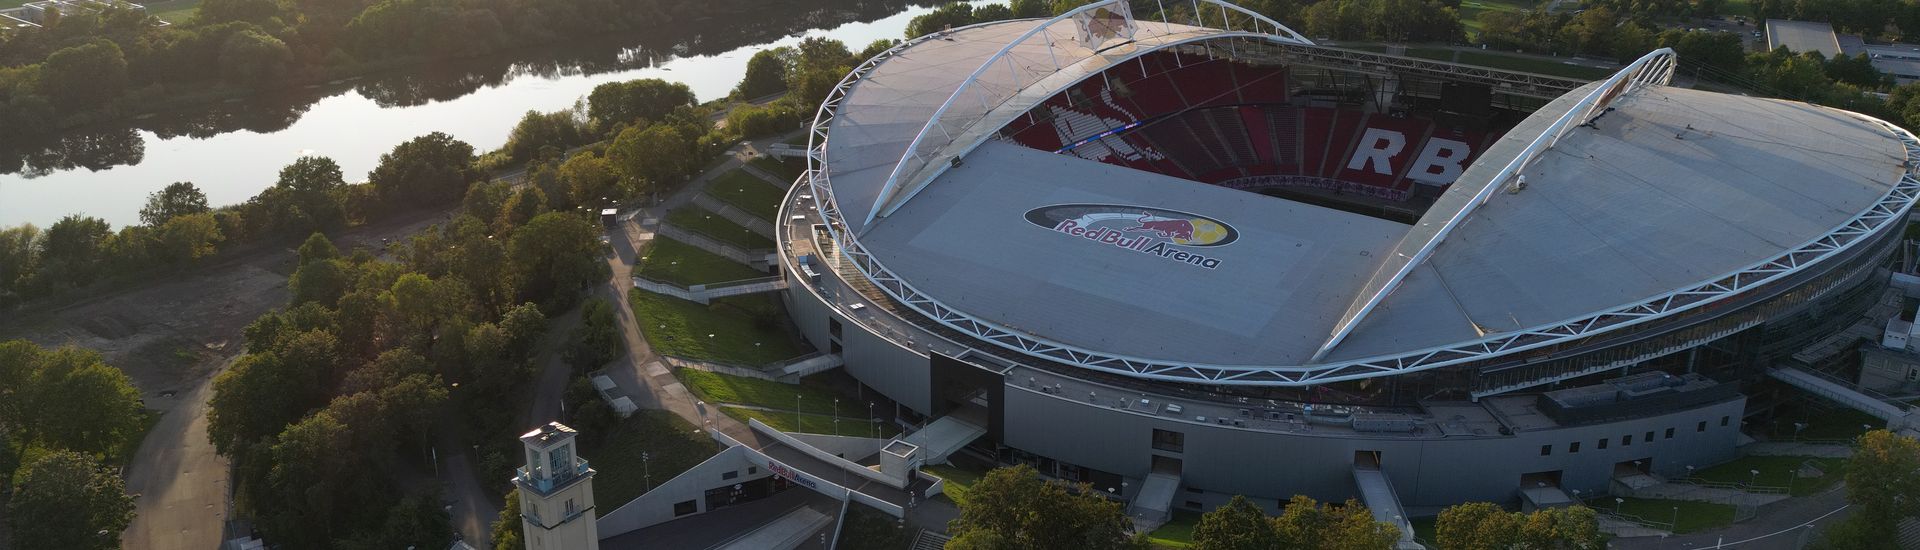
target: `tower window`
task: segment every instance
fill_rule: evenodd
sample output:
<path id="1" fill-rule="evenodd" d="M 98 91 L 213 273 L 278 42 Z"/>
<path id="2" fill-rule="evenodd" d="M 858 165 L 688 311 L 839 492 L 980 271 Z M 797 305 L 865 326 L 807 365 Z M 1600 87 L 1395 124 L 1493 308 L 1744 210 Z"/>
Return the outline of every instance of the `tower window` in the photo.
<path id="1" fill-rule="evenodd" d="M 1550 456 L 1552 453 L 1552 445 L 1542 445 L 1540 448 L 1540 456 Z"/>

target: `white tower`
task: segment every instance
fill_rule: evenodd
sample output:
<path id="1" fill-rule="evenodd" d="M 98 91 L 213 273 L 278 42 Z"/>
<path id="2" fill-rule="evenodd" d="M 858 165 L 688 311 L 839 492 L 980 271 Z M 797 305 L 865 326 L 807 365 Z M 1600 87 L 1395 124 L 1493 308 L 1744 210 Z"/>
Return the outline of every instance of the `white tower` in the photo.
<path id="1" fill-rule="evenodd" d="M 591 479 L 595 472 L 576 452 L 575 439 L 576 431 L 557 422 L 553 422 L 519 437 L 526 450 L 527 465 L 517 470 L 514 482 L 519 490 L 525 546 L 529 550 L 599 550 Z"/>

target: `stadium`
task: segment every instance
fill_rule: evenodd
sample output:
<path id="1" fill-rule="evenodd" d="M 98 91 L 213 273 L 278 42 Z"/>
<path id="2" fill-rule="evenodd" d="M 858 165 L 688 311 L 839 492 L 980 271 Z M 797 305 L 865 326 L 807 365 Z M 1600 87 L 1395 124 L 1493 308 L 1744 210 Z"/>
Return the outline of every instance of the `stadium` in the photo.
<path id="1" fill-rule="evenodd" d="M 800 332 L 864 385 L 896 402 L 925 435 L 910 440 L 934 457 L 959 449 L 1110 491 L 1142 518 L 1210 508 L 1239 493 L 1271 503 L 1297 493 L 1332 501 L 1360 497 L 1383 519 L 1471 500 L 1551 507 L 1644 475 L 1675 476 L 1732 458 L 1754 389 L 1826 337 L 1857 321 L 1888 289 L 1887 265 L 1915 196 L 1915 137 L 1878 119 L 1809 104 L 1673 87 L 1675 54 L 1657 50 L 1596 83 L 1316 45 L 1284 25 L 1222 1 L 1197 1 L 1176 20 L 1136 19 L 1125 1 L 1094 3 L 1050 20 L 993 21 L 910 40 L 854 69 L 826 98 L 812 127 L 808 170 L 783 203 L 778 231 L 786 306 Z"/>

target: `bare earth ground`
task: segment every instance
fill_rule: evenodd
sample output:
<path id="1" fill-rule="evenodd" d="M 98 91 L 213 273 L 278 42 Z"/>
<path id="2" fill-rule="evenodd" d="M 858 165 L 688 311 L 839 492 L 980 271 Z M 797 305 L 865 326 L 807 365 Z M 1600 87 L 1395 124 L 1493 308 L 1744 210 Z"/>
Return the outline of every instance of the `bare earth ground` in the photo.
<path id="1" fill-rule="evenodd" d="M 218 547 L 230 512 L 228 461 L 216 455 L 206 436 L 205 410 L 212 378 L 242 352 L 241 329 L 264 312 L 284 305 L 287 298 L 286 281 L 296 259 L 290 247 L 274 247 L 246 253 L 184 274 L 161 274 L 151 283 L 100 290 L 100 294 L 60 308 L 0 318 L 0 340 L 22 338 L 47 346 L 74 345 L 99 351 L 109 363 L 127 372 L 149 408 L 162 412 L 161 419 L 139 446 L 126 472 L 126 489 L 136 496 L 137 517 L 123 535 L 124 548 L 203 550 Z M 444 217 L 440 212 L 350 230 L 333 237 L 343 251 L 359 246 L 378 250 L 381 239 L 408 235 Z"/>

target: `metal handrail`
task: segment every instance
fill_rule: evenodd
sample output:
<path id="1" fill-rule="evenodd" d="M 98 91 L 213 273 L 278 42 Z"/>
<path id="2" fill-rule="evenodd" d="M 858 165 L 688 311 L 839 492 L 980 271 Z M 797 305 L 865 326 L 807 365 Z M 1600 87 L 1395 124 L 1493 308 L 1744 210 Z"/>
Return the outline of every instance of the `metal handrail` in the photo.
<path id="1" fill-rule="evenodd" d="M 1377 291 L 1360 304 L 1359 308 L 1338 324 L 1330 337 L 1311 357 L 1310 362 L 1321 361 L 1416 268 L 1424 262 L 1447 236 L 1464 222 L 1472 212 L 1489 200 L 1495 191 L 1505 186 L 1544 152 L 1552 147 L 1571 129 L 1591 119 L 1618 98 L 1649 85 L 1667 85 L 1673 76 L 1675 54 L 1671 48 L 1662 48 L 1645 55 L 1614 74 L 1600 86 L 1591 91 L 1539 135 L 1472 197 L 1468 203 L 1451 215 L 1405 263 L 1401 265 Z"/>
<path id="2" fill-rule="evenodd" d="M 1120 4 L 1128 0 L 1106 0 L 1088 4 L 1054 17 L 1039 24 L 1012 40 L 988 58 L 962 81 L 949 96 L 933 113 L 909 143 L 899 160 L 894 165 L 863 222 L 863 226 L 871 224 L 887 204 L 895 199 L 903 187 L 900 180 L 909 158 L 920 159 L 919 151 L 925 138 L 940 125 L 943 135 L 952 136 L 940 122 L 961 96 L 998 62 L 1007 59 L 1014 48 L 1024 44 L 1033 37 L 1046 32 L 1055 24 L 1093 10 Z M 1311 45 L 1312 42 L 1297 32 L 1267 17 L 1221 0 L 1188 0 L 1194 7 L 1196 17 L 1201 17 L 1198 5 L 1203 2 L 1221 7 L 1223 26 L 1229 23 L 1226 13 L 1229 9 L 1254 18 L 1254 33 L 1265 34 L 1283 42 L 1294 42 Z M 1170 21 L 1166 19 L 1167 13 L 1163 6 L 1161 12 L 1164 35 L 1173 34 Z M 1262 22 L 1272 26 L 1275 30 L 1268 34 L 1259 28 Z M 1065 66 L 1055 57 L 1055 73 Z"/>

